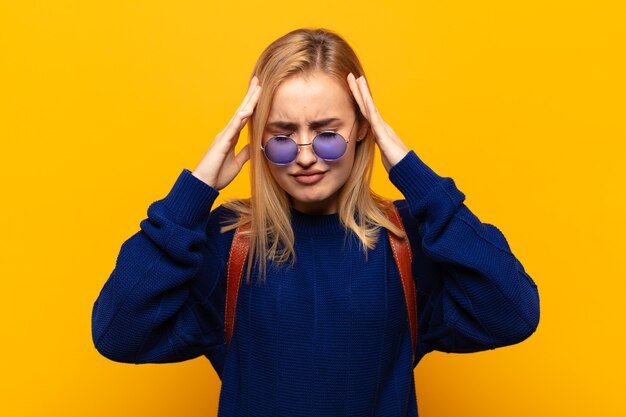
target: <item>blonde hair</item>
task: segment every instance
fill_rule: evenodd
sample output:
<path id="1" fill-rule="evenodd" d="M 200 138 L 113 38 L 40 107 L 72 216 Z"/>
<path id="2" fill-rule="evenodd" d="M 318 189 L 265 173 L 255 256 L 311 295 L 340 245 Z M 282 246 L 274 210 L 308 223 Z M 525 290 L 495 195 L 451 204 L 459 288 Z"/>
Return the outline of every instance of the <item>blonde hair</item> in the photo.
<path id="1" fill-rule="evenodd" d="M 288 77 L 295 74 L 306 75 L 315 71 L 320 71 L 337 80 L 350 96 L 359 127 L 367 122 L 351 92 L 346 77 L 351 72 L 357 78 L 365 73 L 355 53 L 343 38 L 328 29 L 302 29 L 293 30 L 271 43 L 260 55 L 251 76 L 257 76 L 262 89 L 255 111 L 248 122 L 249 126 L 251 193 L 250 199 L 228 201 L 223 205 L 236 213 L 234 222 L 222 228 L 222 233 L 250 222 L 250 243 L 246 283 L 250 281 L 250 276 L 253 260 L 258 264 L 259 280 L 265 280 L 268 260 L 278 263 L 295 262 L 294 236 L 291 224 L 289 197 L 273 178 L 261 149 L 263 131 L 268 119 L 273 97 L 280 83 Z M 369 128 L 367 136 L 356 145 L 353 168 L 339 195 L 339 217 L 342 224 L 359 238 L 362 250 L 366 253 L 377 244 L 380 226 L 386 228 L 393 234 L 403 237 L 403 232 L 390 222 L 384 211 L 392 203 L 371 191 L 370 184 L 375 152 L 375 140 L 372 132 Z"/>

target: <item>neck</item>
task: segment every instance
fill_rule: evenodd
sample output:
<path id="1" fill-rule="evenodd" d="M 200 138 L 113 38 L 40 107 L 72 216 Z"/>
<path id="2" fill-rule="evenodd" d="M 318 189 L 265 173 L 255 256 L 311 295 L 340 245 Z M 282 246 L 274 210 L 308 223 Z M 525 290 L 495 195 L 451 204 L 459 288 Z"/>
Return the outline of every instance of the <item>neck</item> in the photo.
<path id="1" fill-rule="evenodd" d="M 326 200 L 322 201 L 310 202 L 301 202 L 295 201 L 291 198 L 291 206 L 296 210 L 302 213 L 313 215 L 325 215 L 334 214 L 338 213 L 339 209 L 339 205 L 336 196 L 331 196 Z"/>

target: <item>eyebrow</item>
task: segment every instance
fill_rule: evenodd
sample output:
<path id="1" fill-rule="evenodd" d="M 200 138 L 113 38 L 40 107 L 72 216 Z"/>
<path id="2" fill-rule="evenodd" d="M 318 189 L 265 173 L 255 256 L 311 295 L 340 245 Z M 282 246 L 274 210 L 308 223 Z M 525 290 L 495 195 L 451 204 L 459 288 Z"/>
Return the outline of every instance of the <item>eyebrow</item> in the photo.
<path id="1" fill-rule="evenodd" d="M 282 129 L 295 130 L 299 125 L 296 123 L 284 121 L 276 121 L 267 124 L 266 127 L 269 129 Z M 340 119 L 334 117 L 309 122 L 308 125 L 309 127 L 314 129 L 329 125 L 334 122 L 340 121 Z"/>

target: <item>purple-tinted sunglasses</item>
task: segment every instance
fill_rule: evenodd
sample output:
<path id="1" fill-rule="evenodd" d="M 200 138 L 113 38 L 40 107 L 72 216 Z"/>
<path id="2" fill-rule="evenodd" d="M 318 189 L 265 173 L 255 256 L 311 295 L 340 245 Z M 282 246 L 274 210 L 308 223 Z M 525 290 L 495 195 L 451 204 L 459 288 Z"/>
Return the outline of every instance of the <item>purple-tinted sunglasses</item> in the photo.
<path id="1" fill-rule="evenodd" d="M 298 144 L 292 138 L 282 135 L 274 136 L 268 140 L 265 146 L 261 146 L 261 149 L 269 161 L 277 165 L 286 165 L 295 161 L 300 150 L 300 147 L 310 145 L 317 156 L 326 161 L 333 161 L 342 157 L 345 153 L 349 140 L 347 140 L 337 132 L 331 131 L 325 131 L 317 134 L 310 143 Z M 354 121 L 350 133 L 350 135 L 354 126 Z"/>

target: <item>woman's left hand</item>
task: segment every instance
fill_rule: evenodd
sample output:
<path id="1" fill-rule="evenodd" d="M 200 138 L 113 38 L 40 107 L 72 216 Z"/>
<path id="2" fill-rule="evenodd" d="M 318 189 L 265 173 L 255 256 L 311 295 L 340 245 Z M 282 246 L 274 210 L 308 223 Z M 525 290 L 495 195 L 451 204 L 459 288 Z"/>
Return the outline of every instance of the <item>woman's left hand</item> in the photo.
<path id="1" fill-rule="evenodd" d="M 387 172 L 405 156 L 410 150 L 403 142 L 395 132 L 381 117 L 375 105 L 371 96 L 364 75 L 356 79 L 351 72 L 347 77 L 348 83 L 353 94 L 360 108 L 361 112 L 369 122 L 375 136 L 377 144 L 381 152 L 382 160 L 384 166 Z"/>

